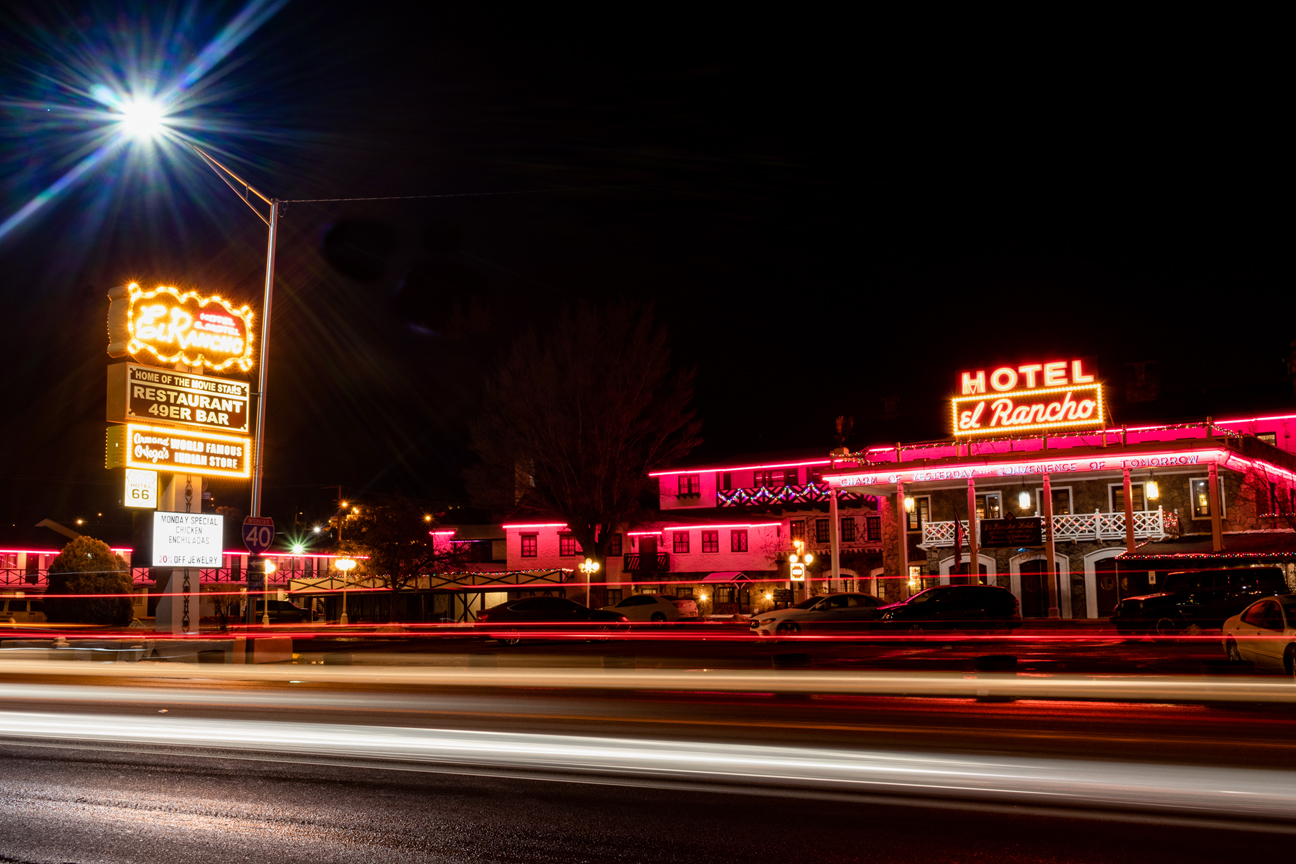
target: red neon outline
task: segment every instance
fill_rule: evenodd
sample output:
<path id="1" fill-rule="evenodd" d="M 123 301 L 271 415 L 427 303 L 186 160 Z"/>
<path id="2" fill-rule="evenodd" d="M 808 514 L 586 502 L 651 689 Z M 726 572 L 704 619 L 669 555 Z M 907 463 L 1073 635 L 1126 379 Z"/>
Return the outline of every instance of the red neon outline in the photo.
<path id="1" fill-rule="evenodd" d="M 567 523 L 535 523 L 533 524 L 504 524 L 500 527 L 506 530 L 513 529 L 546 528 L 547 527 L 568 528 Z"/>
<path id="2" fill-rule="evenodd" d="M 648 476 L 653 477 L 666 476 L 684 474 L 739 471 L 783 467 L 798 467 L 832 463 L 831 459 L 805 461 L 773 463 L 766 463 L 743 466 L 735 466 L 702 467 L 696 468 L 653 472 L 649 472 Z"/>

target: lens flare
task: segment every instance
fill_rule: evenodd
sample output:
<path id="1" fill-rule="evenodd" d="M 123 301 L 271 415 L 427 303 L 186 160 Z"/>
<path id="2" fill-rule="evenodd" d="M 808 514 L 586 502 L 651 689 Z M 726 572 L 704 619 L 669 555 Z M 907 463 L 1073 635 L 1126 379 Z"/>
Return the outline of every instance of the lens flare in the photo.
<path id="1" fill-rule="evenodd" d="M 119 122 L 122 131 L 131 138 L 138 140 L 152 140 L 161 133 L 165 125 L 166 113 L 161 104 L 151 99 L 142 98 L 125 100 L 121 104 L 121 118 Z"/>

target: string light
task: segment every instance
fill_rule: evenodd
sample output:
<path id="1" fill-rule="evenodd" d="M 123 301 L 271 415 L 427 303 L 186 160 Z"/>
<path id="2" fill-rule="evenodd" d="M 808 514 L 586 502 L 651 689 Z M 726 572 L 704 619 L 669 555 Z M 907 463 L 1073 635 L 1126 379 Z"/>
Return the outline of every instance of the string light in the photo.
<path id="1" fill-rule="evenodd" d="M 129 304 L 126 311 L 126 324 L 129 337 L 127 352 L 134 355 L 146 350 L 162 363 L 183 363 L 190 366 L 205 366 L 214 371 L 221 371 L 235 364 L 244 372 L 252 367 L 253 333 L 252 322 L 254 313 L 246 304 L 238 310 L 218 294 L 205 297 L 194 291 L 182 293 L 174 287 L 162 286 L 147 292 L 134 282 L 126 287 L 129 292 Z M 199 310 L 212 304 L 219 304 L 230 316 L 243 322 L 244 332 L 240 335 L 190 331 L 193 318 L 183 311 L 183 306 L 192 302 Z M 140 305 L 164 294 L 174 298 L 174 305 Z M 179 348 L 174 354 L 167 354 L 160 347 L 174 342 Z M 219 356 L 226 355 L 224 360 L 213 361 L 207 357 L 204 350 Z M 190 318 L 180 328 L 178 314 Z M 197 347 L 198 354 L 185 353 L 189 347 Z M 169 323 L 158 326 L 151 322 L 165 320 Z"/>

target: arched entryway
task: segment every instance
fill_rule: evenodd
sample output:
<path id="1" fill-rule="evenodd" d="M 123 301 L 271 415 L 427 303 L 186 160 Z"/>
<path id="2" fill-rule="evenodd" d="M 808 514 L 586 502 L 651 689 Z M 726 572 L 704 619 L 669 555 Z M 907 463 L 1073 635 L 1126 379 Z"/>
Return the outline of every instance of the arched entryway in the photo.
<path id="1" fill-rule="evenodd" d="M 1124 547 L 1112 547 L 1088 553 L 1084 557 L 1086 604 L 1089 617 L 1110 617 L 1120 598 L 1118 586 L 1115 559 L 1126 551 Z"/>
<path id="2" fill-rule="evenodd" d="M 1010 590 L 1019 599 L 1022 618 L 1046 618 L 1049 610 L 1047 560 L 1043 552 L 1029 552 L 1009 559 L 1010 579 Z M 1059 611 L 1062 618 L 1072 618 L 1069 562 L 1066 555 L 1056 554 L 1054 558 L 1058 584 Z"/>
<path id="3" fill-rule="evenodd" d="M 996 559 L 990 556 L 978 554 L 979 569 L 983 584 L 996 584 L 996 572 L 997 564 Z M 941 585 L 951 584 L 951 575 L 960 575 L 954 572 L 954 559 L 952 555 L 940 561 L 940 576 L 939 581 Z M 968 562 L 965 554 L 960 573 L 964 574 L 968 573 Z"/>

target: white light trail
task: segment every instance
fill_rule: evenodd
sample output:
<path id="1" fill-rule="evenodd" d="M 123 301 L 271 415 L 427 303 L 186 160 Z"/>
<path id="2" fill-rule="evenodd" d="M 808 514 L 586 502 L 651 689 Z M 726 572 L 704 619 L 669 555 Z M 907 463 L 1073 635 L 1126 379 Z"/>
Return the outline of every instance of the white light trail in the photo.
<path id="1" fill-rule="evenodd" d="M 428 768 L 551 775 L 566 780 L 588 776 L 593 782 L 686 782 L 771 790 L 817 790 L 898 797 L 934 797 L 1103 810 L 1289 822 L 1296 811 L 1296 773 L 1288 771 L 1064 759 L 982 757 L 759 745 L 311 723 L 35 712 L 0 712 L 0 738 L 100 745 L 145 745 L 239 752 L 293 761 L 374 759 Z"/>

